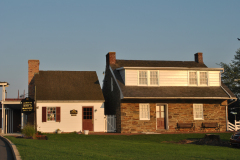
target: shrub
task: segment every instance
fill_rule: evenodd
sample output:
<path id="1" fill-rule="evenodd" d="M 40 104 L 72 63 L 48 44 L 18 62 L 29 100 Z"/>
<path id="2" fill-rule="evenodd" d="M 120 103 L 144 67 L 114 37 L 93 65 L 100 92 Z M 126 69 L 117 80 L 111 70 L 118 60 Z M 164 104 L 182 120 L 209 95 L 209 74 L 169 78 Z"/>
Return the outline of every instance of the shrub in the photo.
<path id="1" fill-rule="evenodd" d="M 26 137 L 30 137 L 34 138 L 35 136 L 35 132 L 36 134 L 34 126 L 29 124 L 28 124 L 25 126 L 24 127 L 22 130 L 22 135 L 23 133 Z"/>

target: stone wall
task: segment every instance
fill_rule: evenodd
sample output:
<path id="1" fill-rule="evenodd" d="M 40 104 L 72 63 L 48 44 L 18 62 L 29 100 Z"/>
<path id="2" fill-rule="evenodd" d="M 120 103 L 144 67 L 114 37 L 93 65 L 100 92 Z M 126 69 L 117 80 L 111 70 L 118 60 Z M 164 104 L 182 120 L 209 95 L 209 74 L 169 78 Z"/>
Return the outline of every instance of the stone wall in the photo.
<path id="1" fill-rule="evenodd" d="M 221 131 L 226 131 L 226 109 L 227 101 L 213 100 L 205 100 L 201 102 L 203 105 L 203 110 L 204 120 L 194 120 L 193 115 L 193 103 L 200 103 L 200 101 L 187 100 L 179 101 L 173 100 L 167 103 L 164 100 L 164 102 L 168 107 L 168 122 L 169 130 L 156 130 L 156 103 L 161 103 L 159 100 L 155 103 L 150 102 L 150 120 L 139 120 L 139 103 L 121 103 L 121 133 L 130 133 L 153 132 L 195 132 L 212 131 L 216 131 L 213 127 L 208 129 L 202 130 L 201 126 L 203 122 L 215 122 L 219 123 Z M 195 130 L 189 129 L 184 129 L 176 130 L 177 123 L 194 123 L 195 127 Z"/>

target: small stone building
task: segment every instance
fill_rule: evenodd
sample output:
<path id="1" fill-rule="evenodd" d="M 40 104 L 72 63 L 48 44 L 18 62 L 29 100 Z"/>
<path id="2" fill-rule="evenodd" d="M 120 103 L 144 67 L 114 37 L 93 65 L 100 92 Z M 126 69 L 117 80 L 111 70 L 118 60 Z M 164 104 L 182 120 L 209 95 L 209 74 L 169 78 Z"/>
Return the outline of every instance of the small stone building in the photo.
<path id="1" fill-rule="evenodd" d="M 160 61 L 156 60 L 152 61 L 148 60 L 117 60 L 115 52 L 109 52 L 106 56 L 106 64 L 105 75 L 102 89 L 105 100 L 105 115 L 116 115 L 117 132 L 126 133 L 159 132 L 187 132 L 214 131 L 218 130 L 222 131 L 226 131 L 227 125 L 227 116 L 228 105 L 227 100 L 236 98 L 232 92 L 221 82 L 221 73 L 224 68 L 208 68 L 203 62 L 203 57 L 201 52 L 194 55 L 194 61 Z M 205 125 L 206 123 L 214 124 L 207 127 Z M 217 126 L 213 127 L 215 123 Z"/>

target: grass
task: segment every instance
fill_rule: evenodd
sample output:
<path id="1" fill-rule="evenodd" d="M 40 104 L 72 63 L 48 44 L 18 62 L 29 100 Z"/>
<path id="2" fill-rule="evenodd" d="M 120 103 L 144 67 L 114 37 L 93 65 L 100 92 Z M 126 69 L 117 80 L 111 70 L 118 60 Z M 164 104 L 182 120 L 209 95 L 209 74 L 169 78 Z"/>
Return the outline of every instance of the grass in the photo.
<path id="1" fill-rule="evenodd" d="M 43 160 L 65 159 L 69 160 L 86 159 L 185 159 L 193 159 L 191 160 L 200 159 L 239 159 L 239 148 L 201 145 L 189 144 L 184 144 L 162 143 L 164 141 L 177 141 L 187 139 L 203 138 L 205 134 L 171 134 L 149 135 L 129 135 L 131 136 L 123 135 L 88 135 L 66 134 L 48 134 L 48 140 L 41 140 L 23 139 L 12 137 L 6 137 L 9 139 L 16 145 L 20 153 L 22 160 Z M 220 133 L 220 138 L 223 140 L 228 141 L 232 133 Z"/>

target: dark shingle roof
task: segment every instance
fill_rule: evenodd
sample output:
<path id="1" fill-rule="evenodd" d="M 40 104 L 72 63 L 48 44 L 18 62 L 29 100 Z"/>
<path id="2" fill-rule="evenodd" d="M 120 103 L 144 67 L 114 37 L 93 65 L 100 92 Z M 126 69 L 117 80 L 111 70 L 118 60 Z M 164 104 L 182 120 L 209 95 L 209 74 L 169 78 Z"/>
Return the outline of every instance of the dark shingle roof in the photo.
<path id="1" fill-rule="evenodd" d="M 125 86 L 121 77 L 120 73 L 115 68 L 114 73 L 114 74 L 120 87 L 123 94 L 123 97 L 140 97 L 144 98 L 151 97 L 158 97 L 162 98 L 167 97 L 177 98 L 186 97 L 184 98 L 191 97 L 196 97 L 200 99 L 210 98 L 212 99 L 221 97 L 223 99 L 228 99 L 230 98 L 228 94 L 220 87 L 222 86 L 210 87 L 196 87 L 180 86 L 182 87 L 174 86 L 168 86 L 152 87 L 132 86 Z M 223 84 L 223 88 L 232 96 L 230 97 L 236 98 L 234 94 L 224 85 Z"/>
<path id="2" fill-rule="evenodd" d="M 95 71 L 40 71 L 39 74 L 35 74 L 36 95 L 36 99 L 39 100 L 104 100 L 104 99 L 98 79 L 97 75 Z"/>
<path id="3" fill-rule="evenodd" d="M 208 67 L 204 64 L 198 63 L 194 61 L 159 61 L 141 60 L 116 60 L 116 64 L 114 65 L 111 64 L 111 67 L 114 69 L 122 67 L 180 67 L 197 68 L 206 68 Z"/>

